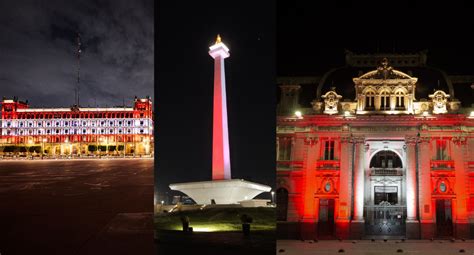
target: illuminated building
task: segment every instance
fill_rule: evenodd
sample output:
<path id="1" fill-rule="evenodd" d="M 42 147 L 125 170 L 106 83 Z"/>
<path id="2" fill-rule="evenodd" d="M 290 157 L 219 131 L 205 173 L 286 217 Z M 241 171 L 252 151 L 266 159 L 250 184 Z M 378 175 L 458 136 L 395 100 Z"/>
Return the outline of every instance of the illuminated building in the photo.
<path id="1" fill-rule="evenodd" d="M 280 238 L 352 238 L 356 239 L 389 236 L 417 239 L 443 237 L 474 238 L 474 132 L 473 103 L 474 76 L 449 76 L 443 71 L 426 65 L 426 53 L 403 55 L 392 54 L 362 55 L 346 52 L 346 66 L 332 69 L 320 77 L 280 77 L 278 82 L 281 92 L 278 108 L 277 131 L 277 192 L 278 228 Z"/>
<path id="2" fill-rule="evenodd" d="M 209 54 L 214 60 L 214 83 L 213 106 L 213 139 L 212 162 L 212 181 L 194 182 L 170 184 L 170 189 L 180 191 L 186 194 L 199 204 L 236 204 L 242 201 L 251 199 L 263 192 L 269 192 L 272 188 L 268 186 L 239 179 L 231 179 L 231 170 L 228 132 L 225 77 L 224 59 L 230 56 L 228 47 L 221 41 L 221 37 L 218 35 L 215 44 L 209 47 Z"/>
<path id="3" fill-rule="evenodd" d="M 77 107 L 65 108 L 30 108 L 27 102 L 20 101 L 16 97 L 12 99 L 3 99 L 2 106 L 1 154 L 5 156 L 22 155 L 57 157 L 68 156 L 77 157 L 106 155 L 113 156 L 130 156 L 151 155 L 153 151 L 153 122 L 152 103 L 150 98 L 139 99 L 135 98 L 132 107 L 94 108 Z"/>

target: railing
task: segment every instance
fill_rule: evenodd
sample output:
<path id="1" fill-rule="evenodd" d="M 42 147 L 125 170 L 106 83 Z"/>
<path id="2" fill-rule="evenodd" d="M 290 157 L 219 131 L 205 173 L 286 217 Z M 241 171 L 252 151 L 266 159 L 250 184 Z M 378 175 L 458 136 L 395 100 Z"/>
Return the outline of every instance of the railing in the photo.
<path id="1" fill-rule="evenodd" d="M 366 223 L 366 233 L 369 235 L 405 235 L 406 206 L 392 205 L 375 205 L 373 206 L 365 206 L 364 211 Z"/>
<path id="2" fill-rule="evenodd" d="M 431 160 L 430 164 L 432 170 L 453 170 L 454 168 L 454 161 L 452 160 Z"/>
<path id="3" fill-rule="evenodd" d="M 374 220 L 378 221 L 379 220 L 388 220 L 403 221 L 406 217 L 406 206 L 394 205 L 374 205 L 372 206 L 366 206 L 364 207 L 366 215 L 366 219 L 370 220 L 368 221 Z"/>
<path id="4" fill-rule="evenodd" d="M 340 161 L 338 160 L 318 160 L 316 164 L 316 169 L 328 169 L 332 170 L 339 169 L 340 167 Z"/>
<path id="5" fill-rule="evenodd" d="M 370 168 L 371 172 L 371 176 L 402 176 L 403 174 L 403 169 L 401 168 Z"/>

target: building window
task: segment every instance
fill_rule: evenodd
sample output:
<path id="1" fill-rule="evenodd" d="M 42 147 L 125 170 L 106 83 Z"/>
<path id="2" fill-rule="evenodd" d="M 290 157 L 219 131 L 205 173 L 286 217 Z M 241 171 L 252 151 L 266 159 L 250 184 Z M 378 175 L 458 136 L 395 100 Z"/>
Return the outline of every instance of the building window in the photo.
<path id="1" fill-rule="evenodd" d="M 278 156 L 278 160 L 291 160 L 291 153 L 292 145 L 292 141 L 290 137 L 286 137 L 284 138 L 280 138 L 279 141 L 278 151 L 279 150 Z"/>
<path id="2" fill-rule="evenodd" d="M 449 158 L 447 154 L 447 144 L 446 140 L 437 140 L 436 143 L 436 160 L 448 160 Z"/>
<path id="3" fill-rule="evenodd" d="M 399 110 L 404 110 L 405 108 L 405 98 L 403 92 L 399 91 L 396 94 L 396 109 Z"/>
<path id="4" fill-rule="evenodd" d="M 369 92 L 366 94 L 365 109 L 368 110 L 374 110 L 374 108 L 375 94 L 373 92 Z"/>
<path id="5" fill-rule="evenodd" d="M 334 160 L 334 148 L 335 142 L 332 140 L 326 140 L 324 143 L 324 160 Z"/>
<path id="6" fill-rule="evenodd" d="M 380 109 L 383 110 L 390 110 L 390 97 L 386 91 L 385 91 L 381 93 L 380 100 L 381 100 L 380 105 Z"/>

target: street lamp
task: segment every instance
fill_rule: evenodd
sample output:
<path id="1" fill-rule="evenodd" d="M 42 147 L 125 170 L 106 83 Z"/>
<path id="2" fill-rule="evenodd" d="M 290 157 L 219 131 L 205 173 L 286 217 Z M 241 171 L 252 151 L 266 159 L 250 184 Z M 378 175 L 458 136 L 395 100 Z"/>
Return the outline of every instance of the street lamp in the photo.
<path id="1" fill-rule="evenodd" d="M 271 191 L 272 201 L 273 205 L 274 203 L 274 196 L 275 192 L 273 191 Z"/>

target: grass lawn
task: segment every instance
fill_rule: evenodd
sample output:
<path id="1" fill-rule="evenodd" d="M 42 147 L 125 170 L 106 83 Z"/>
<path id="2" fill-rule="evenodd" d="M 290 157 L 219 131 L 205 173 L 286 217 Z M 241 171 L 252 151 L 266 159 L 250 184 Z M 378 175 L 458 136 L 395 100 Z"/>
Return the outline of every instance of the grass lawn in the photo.
<path id="1" fill-rule="evenodd" d="M 190 227 L 193 227 L 193 231 L 199 232 L 230 231 L 242 231 L 242 227 L 240 219 L 241 215 L 246 214 L 254 219 L 251 225 L 251 230 L 276 230 L 276 212 L 275 208 L 269 208 L 261 207 L 259 208 L 206 208 L 202 210 L 198 210 L 181 212 L 175 212 L 164 215 L 159 215 L 155 216 L 155 228 L 165 230 L 182 230 L 182 226 L 180 218 L 182 215 L 189 217 Z"/>

